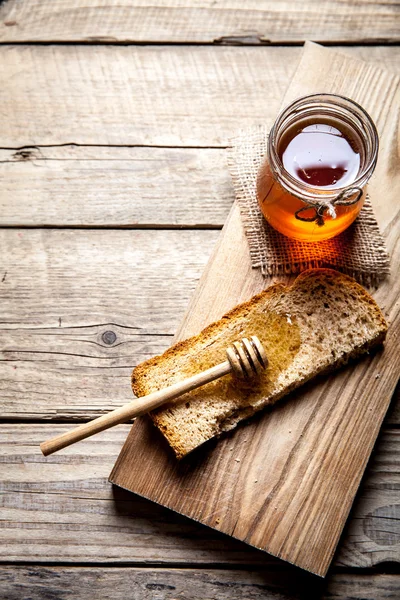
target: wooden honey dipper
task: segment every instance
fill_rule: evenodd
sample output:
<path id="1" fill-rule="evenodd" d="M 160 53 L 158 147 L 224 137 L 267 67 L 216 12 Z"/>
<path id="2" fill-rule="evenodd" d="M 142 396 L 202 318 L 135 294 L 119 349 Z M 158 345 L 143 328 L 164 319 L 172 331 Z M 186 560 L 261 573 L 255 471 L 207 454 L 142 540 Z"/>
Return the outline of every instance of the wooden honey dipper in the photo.
<path id="1" fill-rule="evenodd" d="M 227 360 L 198 374 L 187 378 L 168 387 L 137 399 L 125 405 L 61 435 L 55 437 L 40 444 L 41 451 L 46 456 L 79 441 L 118 424 L 123 423 L 135 417 L 142 415 L 183 394 L 206 384 L 230 373 L 243 379 L 258 375 L 268 366 L 268 359 L 264 348 L 258 337 L 253 336 L 249 339 L 244 338 L 239 342 L 235 342 L 226 350 Z"/>

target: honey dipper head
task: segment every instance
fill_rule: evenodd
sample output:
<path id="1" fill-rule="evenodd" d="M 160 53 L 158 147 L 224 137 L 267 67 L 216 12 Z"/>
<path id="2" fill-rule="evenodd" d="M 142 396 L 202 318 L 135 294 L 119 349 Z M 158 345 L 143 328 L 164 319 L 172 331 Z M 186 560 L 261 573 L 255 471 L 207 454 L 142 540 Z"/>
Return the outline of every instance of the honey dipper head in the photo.
<path id="1" fill-rule="evenodd" d="M 257 336 L 251 336 L 250 340 L 244 337 L 240 342 L 234 342 L 233 345 L 227 348 L 227 357 L 233 372 L 237 376 L 243 378 L 249 378 L 255 375 L 259 375 L 268 366 L 268 359 L 264 347 Z"/>

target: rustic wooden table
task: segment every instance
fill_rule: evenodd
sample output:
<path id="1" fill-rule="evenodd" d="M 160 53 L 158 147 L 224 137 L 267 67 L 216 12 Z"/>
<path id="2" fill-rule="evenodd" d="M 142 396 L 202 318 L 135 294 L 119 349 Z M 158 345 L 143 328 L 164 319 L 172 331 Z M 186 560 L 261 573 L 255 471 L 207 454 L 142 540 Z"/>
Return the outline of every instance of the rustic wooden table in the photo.
<path id="1" fill-rule="evenodd" d="M 238 127 L 258 123 L 276 114 L 306 38 L 343 47 L 345 51 L 400 73 L 400 3 L 349 0 L 289 2 L 258 1 L 202 2 L 185 0 L 149 2 L 85 0 L 10 0 L 0 3 L 0 226 L 1 369 L 0 480 L 0 597 L 9 599 L 130 598 L 164 600 L 202 599 L 391 598 L 400 597 L 400 402 L 394 399 L 326 582 L 108 484 L 107 479 L 130 426 L 120 426 L 46 459 L 38 451 L 39 442 L 131 399 L 129 376 L 133 365 L 167 348 L 232 204 L 233 194 L 225 161 L 226 141 Z"/>

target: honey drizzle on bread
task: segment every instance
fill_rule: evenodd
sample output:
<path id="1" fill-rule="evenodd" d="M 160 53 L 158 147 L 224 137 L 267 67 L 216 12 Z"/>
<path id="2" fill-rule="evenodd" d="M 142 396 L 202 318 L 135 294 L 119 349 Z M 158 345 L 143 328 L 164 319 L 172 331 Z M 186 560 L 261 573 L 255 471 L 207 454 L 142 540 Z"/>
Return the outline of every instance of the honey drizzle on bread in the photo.
<path id="1" fill-rule="evenodd" d="M 269 366 L 257 381 L 238 381 L 228 376 L 187 394 L 174 403 L 151 414 L 154 424 L 163 432 L 179 459 L 211 438 L 235 427 L 240 420 L 269 405 L 315 376 L 339 367 L 349 360 L 367 352 L 373 346 L 383 342 L 388 327 L 378 306 L 368 293 L 350 277 L 329 269 L 313 269 L 301 273 L 290 287 L 279 284 L 274 285 L 235 308 L 197 335 L 172 346 L 163 354 L 146 361 L 134 369 L 132 376 L 132 388 L 136 395 L 143 396 L 207 368 L 223 359 L 226 347 L 239 338 L 256 334 L 266 348 Z"/>

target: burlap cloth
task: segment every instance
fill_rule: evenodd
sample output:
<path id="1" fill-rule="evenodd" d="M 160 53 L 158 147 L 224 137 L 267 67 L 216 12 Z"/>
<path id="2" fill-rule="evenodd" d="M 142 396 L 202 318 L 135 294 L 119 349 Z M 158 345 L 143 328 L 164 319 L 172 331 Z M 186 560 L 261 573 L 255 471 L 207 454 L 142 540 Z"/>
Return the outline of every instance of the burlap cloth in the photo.
<path id="1" fill-rule="evenodd" d="M 262 275 L 295 274 L 312 267 L 330 267 L 348 274 L 366 286 L 376 286 L 389 272 L 389 257 L 368 196 L 357 219 L 349 228 L 339 235 L 329 240 L 311 243 L 301 242 L 287 238 L 268 225 L 259 208 L 256 193 L 256 182 L 258 170 L 265 156 L 267 148 L 268 130 L 263 125 L 240 131 L 232 141 L 228 151 L 228 164 L 249 245 L 252 267 L 261 268 Z"/>

